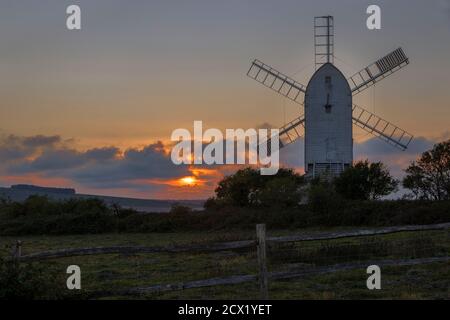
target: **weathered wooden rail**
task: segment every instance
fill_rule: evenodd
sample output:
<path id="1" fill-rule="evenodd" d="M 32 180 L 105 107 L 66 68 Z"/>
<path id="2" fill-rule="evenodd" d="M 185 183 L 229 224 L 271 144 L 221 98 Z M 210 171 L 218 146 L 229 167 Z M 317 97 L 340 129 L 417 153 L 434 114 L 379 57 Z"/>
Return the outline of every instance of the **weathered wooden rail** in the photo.
<path id="1" fill-rule="evenodd" d="M 367 261 L 363 263 L 345 263 L 328 266 L 316 267 L 309 269 L 302 269 L 297 271 L 281 272 L 270 272 L 267 276 L 268 280 L 280 280 L 307 277 L 308 276 L 324 274 L 342 271 L 346 271 L 358 269 L 364 269 L 371 265 L 377 265 L 381 267 L 390 266 L 407 266 L 450 261 L 450 257 L 431 257 L 433 258 L 410 259 L 387 260 Z M 215 286 L 222 285 L 231 285 L 257 281 L 259 276 L 255 274 L 251 275 L 236 275 L 220 278 L 213 278 L 209 279 L 161 285 L 157 285 L 145 287 L 138 287 L 115 291 L 109 291 L 97 292 L 95 295 L 99 297 L 102 296 L 138 295 L 159 293 L 189 289 Z"/>
<path id="2" fill-rule="evenodd" d="M 269 242 L 293 242 L 308 241 L 331 240 L 343 238 L 347 238 L 382 235 L 404 232 L 433 231 L 431 230 L 445 230 L 450 228 L 450 223 L 441 223 L 443 224 L 423 225 L 413 225 L 403 226 L 389 227 L 377 229 L 363 229 L 350 231 L 338 232 L 331 232 L 309 235 L 299 235 L 279 237 L 268 237 L 267 240 Z"/>
<path id="3" fill-rule="evenodd" d="M 177 253 L 190 252 L 194 253 L 199 252 L 214 252 L 230 250 L 235 250 L 255 247 L 257 241 L 253 240 L 244 241 L 228 242 L 199 245 L 175 246 L 157 247 L 135 246 L 122 246 L 102 247 L 82 248 L 66 249 L 54 250 L 18 256 L 17 258 L 21 261 L 31 261 L 69 257 L 90 255 L 109 254 L 128 254 L 151 253 Z"/>
<path id="4" fill-rule="evenodd" d="M 242 241 L 222 242 L 207 244 L 203 244 L 179 246 L 151 247 L 141 246 L 120 246 L 102 247 L 80 248 L 62 249 L 22 255 L 22 242 L 18 242 L 17 249 L 18 253 L 16 258 L 22 261 L 29 261 L 60 258 L 89 255 L 110 254 L 123 254 L 156 253 L 213 252 L 253 248 L 257 245 L 258 240 L 246 240 Z M 382 235 L 403 232 L 415 232 L 420 231 L 443 230 L 450 228 L 450 223 L 445 223 L 441 224 L 427 225 L 405 226 L 391 227 L 375 229 L 363 229 L 350 231 L 330 232 L 279 237 L 265 237 L 265 241 L 269 243 L 272 242 L 278 243 L 287 242 L 330 240 L 345 238 Z"/>
<path id="5" fill-rule="evenodd" d="M 441 224 L 427 225 L 403 226 L 335 232 L 327 232 L 278 237 L 266 237 L 265 225 L 256 225 L 256 240 L 249 240 L 178 246 L 153 247 L 139 246 L 120 246 L 85 248 L 62 249 L 22 255 L 22 242 L 18 240 L 12 257 L 17 263 L 25 261 L 32 261 L 89 255 L 108 254 L 170 253 L 202 253 L 257 248 L 258 266 L 258 275 L 237 275 L 221 278 L 216 278 L 171 284 L 142 287 L 130 288 L 112 292 L 108 291 L 93 293 L 94 296 L 130 295 L 154 293 L 212 286 L 244 283 L 258 280 L 262 299 L 268 299 L 268 279 L 274 280 L 296 278 L 311 275 L 349 270 L 366 267 L 373 264 L 381 266 L 400 266 L 450 261 L 450 257 L 438 257 L 414 259 L 384 260 L 360 263 L 350 263 L 281 272 L 267 272 L 266 249 L 267 243 L 282 243 L 312 241 L 330 240 L 346 238 L 376 236 L 404 232 L 414 232 L 450 229 L 450 222 Z"/>

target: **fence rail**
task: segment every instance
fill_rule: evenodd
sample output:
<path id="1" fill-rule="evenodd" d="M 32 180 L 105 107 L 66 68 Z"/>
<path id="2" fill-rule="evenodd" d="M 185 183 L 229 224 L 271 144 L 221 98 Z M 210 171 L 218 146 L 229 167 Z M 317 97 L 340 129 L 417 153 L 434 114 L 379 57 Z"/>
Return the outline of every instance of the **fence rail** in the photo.
<path id="1" fill-rule="evenodd" d="M 292 242 L 309 241 L 330 240 L 343 238 L 347 238 L 369 236 L 383 235 L 404 232 L 430 231 L 435 230 L 445 230 L 450 228 L 450 223 L 441 223 L 443 224 L 423 225 L 413 225 L 403 226 L 389 227 L 378 229 L 365 229 L 343 232 L 336 232 L 324 233 L 312 235 L 299 235 L 280 237 L 271 237 L 267 238 L 267 242 Z"/>
<path id="2" fill-rule="evenodd" d="M 277 237 L 266 237 L 265 225 L 256 225 L 256 240 L 250 240 L 179 246 L 153 247 L 137 246 L 121 246 L 62 249 L 22 255 L 23 245 L 22 241 L 17 241 L 13 254 L 13 258 L 16 262 L 31 261 L 90 255 L 109 254 L 165 253 L 196 253 L 213 252 L 257 248 L 258 266 L 258 274 L 236 275 L 220 278 L 214 278 L 180 283 L 130 288 L 112 292 L 99 292 L 93 293 L 94 296 L 123 295 L 129 295 L 171 291 L 230 284 L 238 284 L 258 280 L 262 299 L 268 299 L 268 281 L 302 277 L 309 275 L 328 273 L 355 269 L 374 264 L 381 266 L 400 266 L 450 261 L 450 256 L 420 258 L 416 259 L 383 260 L 348 263 L 344 263 L 290 271 L 267 272 L 267 255 L 266 248 L 268 244 L 303 242 L 384 235 L 405 232 L 414 232 L 450 229 L 450 222 L 430 225 L 401 226 L 371 229 L 362 229 L 349 231 L 331 232 L 323 232 L 319 233 Z"/>
<path id="3" fill-rule="evenodd" d="M 84 248 L 64 249 L 48 251 L 23 255 L 16 257 L 21 261 L 31 261 L 79 256 L 89 255 L 110 254 L 126 254 L 149 253 L 177 253 L 190 252 L 194 253 L 199 252 L 217 252 L 221 251 L 242 249 L 255 247 L 257 241 L 251 240 L 246 241 L 241 241 L 217 243 L 201 245 L 177 246 L 156 247 L 134 246 L 122 246 L 102 247 Z"/>
<path id="4" fill-rule="evenodd" d="M 70 257 L 77 256 L 105 254 L 126 254 L 149 253 L 154 253 L 215 252 L 251 248 L 257 246 L 257 241 L 253 240 L 246 240 L 242 241 L 224 242 L 206 244 L 179 246 L 153 247 L 137 246 L 121 246 L 103 247 L 81 248 L 61 249 L 23 255 L 19 254 L 17 258 L 21 261 L 29 261 Z M 310 241 L 329 240 L 354 237 L 382 235 L 403 232 L 431 231 L 432 230 L 444 230 L 450 228 L 450 223 L 442 223 L 442 224 L 388 227 L 379 229 L 363 229 L 351 231 L 319 233 L 311 235 L 299 235 L 279 237 L 266 237 L 266 243 L 274 242 L 278 243 L 283 242 L 291 242 Z M 22 242 L 18 241 L 18 250 L 22 251 Z"/>
<path id="5" fill-rule="evenodd" d="M 271 272 L 267 274 L 269 280 L 280 280 L 307 277 L 307 276 L 324 274 L 365 268 L 370 265 L 377 265 L 381 267 L 392 266 L 407 266 L 425 264 L 450 261 L 450 257 L 430 257 L 432 258 L 387 260 L 367 261 L 363 263 L 350 263 L 336 264 L 331 266 L 317 267 L 313 269 L 287 272 Z M 170 284 L 149 286 L 147 287 L 138 287 L 114 291 L 105 291 L 93 293 L 96 297 L 120 295 L 138 295 L 159 293 L 184 290 L 187 289 L 209 287 L 221 285 L 230 285 L 259 281 L 259 276 L 255 274 L 252 275 L 236 275 L 220 278 L 213 278 L 209 279 Z M 263 296 L 260 298 L 267 299 L 266 292 L 262 292 Z"/>

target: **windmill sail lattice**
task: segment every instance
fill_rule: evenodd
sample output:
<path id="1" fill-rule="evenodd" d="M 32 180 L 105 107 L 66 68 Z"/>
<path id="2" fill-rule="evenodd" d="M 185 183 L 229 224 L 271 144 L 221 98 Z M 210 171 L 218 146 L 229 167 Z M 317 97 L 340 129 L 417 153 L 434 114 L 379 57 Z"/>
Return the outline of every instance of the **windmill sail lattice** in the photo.
<path id="1" fill-rule="evenodd" d="M 320 17 L 315 17 L 314 22 L 314 30 L 315 52 L 315 63 L 316 69 L 322 65 L 326 63 L 334 63 L 334 20 L 332 16 L 324 16 Z"/>
<path id="2" fill-rule="evenodd" d="M 402 150 L 406 150 L 408 146 L 413 138 L 413 136 L 404 130 L 387 121 L 364 109 L 356 105 L 353 105 L 353 122 L 355 125 L 376 136 L 390 144 Z"/>
<path id="3" fill-rule="evenodd" d="M 251 78 L 257 81 L 267 87 L 277 92 L 291 100 L 299 104 L 303 104 L 301 92 L 302 93 L 306 92 L 306 87 L 289 77 L 285 75 L 271 67 L 258 60 L 254 60 L 247 74 Z"/>
<path id="4" fill-rule="evenodd" d="M 399 48 L 365 68 L 360 71 L 348 79 L 349 83 L 353 85 L 352 90 L 353 95 L 355 95 L 366 89 L 400 69 L 409 64 L 409 60 L 401 48 Z"/>
<path id="5" fill-rule="evenodd" d="M 303 115 L 289 122 L 279 129 L 279 148 L 287 147 L 286 146 L 295 142 L 304 135 L 304 125 L 305 119 Z M 266 139 L 268 140 L 262 142 L 260 146 L 258 146 L 258 152 L 263 144 L 267 146 L 267 155 L 271 155 L 271 139 Z"/>
<path id="6" fill-rule="evenodd" d="M 304 125 L 305 119 L 303 115 L 288 123 L 279 129 L 280 144 L 280 148 L 288 145 L 296 141 L 296 140 L 304 135 Z"/>
<path id="7" fill-rule="evenodd" d="M 413 135 L 393 124 L 366 110 L 359 106 L 353 104 L 353 124 L 372 134 L 384 141 L 402 150 L 406 150 L 413 138 Z M 304 135 L 304 127 L 305 119 L 303 115 L 286 124 L 279 129 L 280 145 L 280 149 L 296 141 Z M 270 139 L 268 141 L 270 144 Z"/>

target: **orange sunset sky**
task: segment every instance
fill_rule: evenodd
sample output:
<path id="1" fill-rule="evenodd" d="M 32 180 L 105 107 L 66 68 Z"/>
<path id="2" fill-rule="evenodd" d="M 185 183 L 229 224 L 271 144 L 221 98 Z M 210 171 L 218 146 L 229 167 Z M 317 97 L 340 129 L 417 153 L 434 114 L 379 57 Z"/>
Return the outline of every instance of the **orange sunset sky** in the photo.
<path id="1" fill-rule="evenodd" d="M 402 152 L 355 129 L 355 158 L 385 162 L 396 177 L 401 177 L 403 169 L 422 152 L 437 142 L 450 138 L 450 0 L 398 0 L 394 1 L 326 0 L 266 0 L 106 1 L 8 0 L 0 2 L 0 186 L 22 183 L 75 188 L 81 193 L 164 199 L 203 199 L 211 195 L 218 180 L 237 169 L 233 166 L 174 166 L 170 160 L 171 132 L 178 128 L 192 129 L 194 120 L 202 120 L 206 128 L 253 128 L 264 125 L 278 127 L 302 113 L 299 105 L 289 102 L 245 76 L 251 62 L 255 57 L 306 84 L 314 70 L 313 16 L 333 14 L 335 20 L 335 63 L 347 77 L 401 45 L 410 59 L 412 64 L 354 98 L 356 103 L 410 132 L 416 137 L 408 151 Z M 303 145 L 300 141 L 282 150 L 281 159 L 284 165 L 303 171 Z M 82 9 L 82 31 L 68 31 L 65 26 L 66 6 L 77 3 Z M 382 30 L 371 31 L 366 28 L 366 7 L 376 3 L 382 8 Z"/>

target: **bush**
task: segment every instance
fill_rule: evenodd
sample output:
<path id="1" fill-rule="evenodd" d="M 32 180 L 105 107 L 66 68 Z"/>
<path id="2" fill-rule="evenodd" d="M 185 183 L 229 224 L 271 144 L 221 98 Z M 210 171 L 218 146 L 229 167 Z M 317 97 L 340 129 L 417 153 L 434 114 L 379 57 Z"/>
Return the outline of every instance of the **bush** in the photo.
<path id="1" fill-rule="evenodd" d="M 77 215 L 89 213 L 90 214 L 112 214 L 112 209 L 107 206 L 102 200 L 94 198 L 80 199 L 74 198 L 62 201 L 54 201 L 45 196 L 32 195 L 22 202 L 15 202 L 3 200 L 0 204 L 0 216 L 12 217 L 17 218 L 17 217 L 56 216 L 67 214 L 73 214 Z"/>
<path id="2" fill-rule="evenodd" d="M 339 177 L 335 178 L 333 183 L 337 193 L 338 193 L 343 197 L 350 200 L 376 200 L 388 195 L 397 190 L 398 181 L 393 178 L 384 164 L 380 162 L 370 163 L 367 161 L 359 161 L 344 171 Z"/>
<path id="3" fill-rule="evenodd" d="M 450 140 L 435 145 L 432 150 L 425 152 L 417 161 L 412 163 L 405 171 L 407 175 L 403 180 L 403 186 L 411 191 L 408 197 L 423 200 L 450 200 Z"/>
<path id="4" fill-rule="evenodd" d="M 210 197 L 205 201 L 204 205 L 203 205 L 206 210 L 215 210 L 222 209 L 228 206 L 229 206 L 229 204 L 226 200 L 222 199 L 219 199 L 215 197 Z"/>
<path id="5" fill-rule="evenodd" d="M 60 299 L 65 298 L 66 294 L 64 290 L 65 280 L 62 276 L 58 276 L 53 268 L 34 263 L 22 263 L 18 264 L 10 259 L 6 259 L 4 254 L 0 255 L 0 299 L 5 300 L 27 300 Z"/>
<path id="6" fill-rule="evenodd" d="M 315 225 L 325 225 L 327 226 L 339 224 L 338 219 L 341 219 L 338 213 L 345 204 L 339 194 L 335 190 L 334 185 L 330 181 L 326 180 L 314 179 L 311 183 L 308 194 L 308 206 L 311 213 L 309 223 Z"/>
<path id="7" fill-rule="evenodd" d="M 283 207 L 293 207 L 298 205 L 302 199 L 302 194 L 301 189 L 305 182 L 304 177 L 298 174 L 292 169 L 280 168 L 276 175 L 263 176 L 258 170 L 250 168 L 239 170 L 234 174 L 226 177 L 220 181 L 215 191 L 216 196 L 208 201 L 205 208 L 222 206 L 241 207 L 270 207 L 274 206 Z"/>
<path id="8" fill-rule="evenodd" d="M 169 212 L 169 213 L 177 215 L 181 215 L 191 213 L 192 211 L 193 210 L 189 207 L 178 204 L 173 204 L 171 208 Z"/>
<path id="9" fill-rule="evenodd" d="M 364 201 L 344 200 L 337 195 L 327 182 L 313 183 L 309 195 L 310 204 L 301 204 L 294 207 L 261 207 L 247 208 L 226 206 L 194 212 L 182 206 L 175 207 L 170 213 L 144 214 L 129 210 L 120 209 L 106 213 L 98 212 L 77 213 L 71 212 L 54 215 L 49 215 L 4 216 L 0 217 L 0 235 L 42 235 L 102 233 L 121 232 L 125 233 L 160 232 L 180 232 L 226 230 L 254 230 L 255 224 L 266 223 L 269 229 L 284 229 L 329 226 L 387 226 L 409 224 L 429 224 L 450 222 L 450 201 L 409 201 L 405 200 L 389 201 Z M 63 203 L 56 202 L 52 204 L 59 212 Z M 71 208 L 83 207 L 83 205 L 76 205 Z M 0 203 L 0 212 L 4 209 Z"/>

